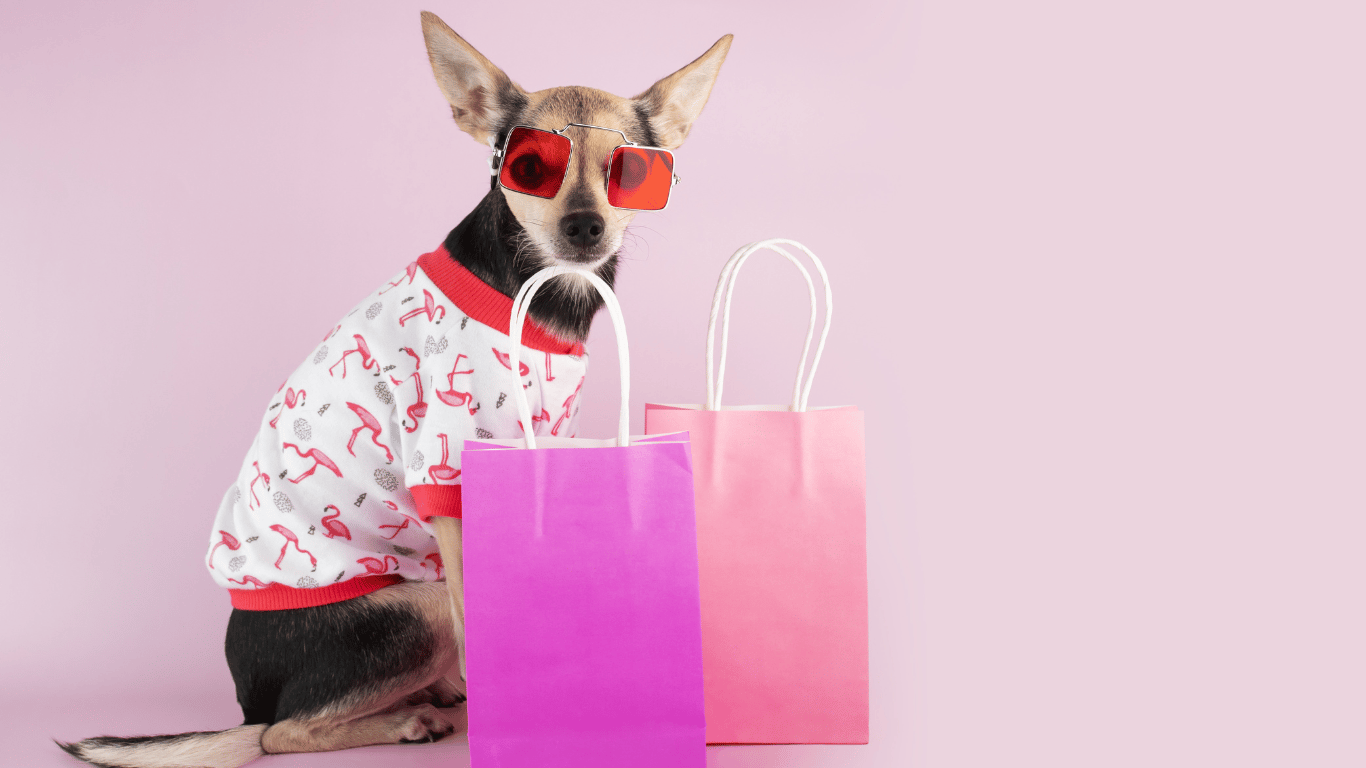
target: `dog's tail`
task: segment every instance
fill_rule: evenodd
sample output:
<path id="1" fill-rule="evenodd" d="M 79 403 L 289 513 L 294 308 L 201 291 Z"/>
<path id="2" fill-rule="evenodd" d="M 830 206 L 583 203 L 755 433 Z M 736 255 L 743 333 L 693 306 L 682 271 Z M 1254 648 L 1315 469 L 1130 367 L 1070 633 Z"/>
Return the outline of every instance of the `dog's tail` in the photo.
<path id="1" fill-rule="evenodd" d="M 171 735 L 128 737 L 100 736 L 73 743 L 56 742 L 58 746 L 76 758 L 103 768 L 237 768 L 263 755 L 261 737 L 268 726 L 264 724 L 241 726 L 218 732 L 193 732 Z"/>

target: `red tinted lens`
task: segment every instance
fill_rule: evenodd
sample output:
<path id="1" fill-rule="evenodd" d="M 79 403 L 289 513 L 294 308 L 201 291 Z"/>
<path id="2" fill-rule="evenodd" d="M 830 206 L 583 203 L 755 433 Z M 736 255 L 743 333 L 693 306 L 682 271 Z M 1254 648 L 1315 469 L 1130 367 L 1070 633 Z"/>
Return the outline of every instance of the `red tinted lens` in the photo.
<path id="1" fill-rule="evenodd" d="M 612 155 L 608 179 L 608 203 L 614 207 L 641 210 L 658 210 L 664 208 L 668 200 L 673 180 L 673 155 L 666 150 L 636 147 L 618 147 Z"/>
<path id="2" fill-rule="evenodd" d="M 563 181 L 571 153 L 571 143 L 568 138 L 551 132 L 517 126 L 510 133 L 501 165 L 499 178 L 502 185 L 515 191 L 543 198 L 552 198 L 556 196 Z"/>

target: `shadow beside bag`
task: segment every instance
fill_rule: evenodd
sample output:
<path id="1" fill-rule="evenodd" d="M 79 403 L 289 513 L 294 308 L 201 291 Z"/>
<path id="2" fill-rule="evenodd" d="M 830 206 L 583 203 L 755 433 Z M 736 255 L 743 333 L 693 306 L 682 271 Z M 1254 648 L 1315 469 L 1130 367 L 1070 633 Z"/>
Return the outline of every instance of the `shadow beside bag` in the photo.
<path id="1" fill-rule="evenodd" d="M 863 414 L 853 406 L 808 408 L 807 400 L 830 326 L 831 293 L 823 266 L 809 250 L 793 240 L 773 239 L 752 244 L 739 250 L 723 268 L 714 297 L 708 329 L 706 404 L 685 405 L 646 404 L 646 434 L 689 432 L 692 449 L 699 563 L 707 743 L 868 743 L 868 639 L 864 433 Z M 806 279 L 812 307 L 805 347 L 790 405 L 721 405 L 732 295 L 736 276 L 747 259 L 761 249 L 773 250 L 793 263 Z M 809 256 L 824 282 L 825 322 L 807 377 L 802 379 L 815 328 L 817 300 L 810 273 L 784 246 L 792 246 Z M 720 365 L 713 380 L 717 315 L 722 317 Z"/>

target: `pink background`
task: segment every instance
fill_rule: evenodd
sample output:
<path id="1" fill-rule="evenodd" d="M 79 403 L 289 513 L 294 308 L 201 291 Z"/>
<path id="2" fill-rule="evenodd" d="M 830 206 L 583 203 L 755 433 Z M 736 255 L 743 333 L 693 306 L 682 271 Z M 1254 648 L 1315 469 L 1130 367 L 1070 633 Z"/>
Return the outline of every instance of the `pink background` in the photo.
<path id="1" fill-rule="evenodd" d="M 677 159 L 684 183 L 667 213 L 641 215 L 619 288 L 635 351 L 634 430 L 644 402 L 700 399 L 704 323 L 715 273 L 733 248 L 758 237 L 793 236 L 826 258 L 839 308 L 812 404 L 856 403 L 867 411 L 873 744 L 866 747 L 712 748 L 710 766 L 1358 766 L 1366 762 L 1366 654 L 1364 264 L 1366 14 L 1359 3 L 963 1 L 794 4 L 533 2 L 429 6 L 528 89 L 584 83 L 629 96 L 692 59 L 726 31 L 737 37 L 710 104 Z M 486 152 L 454 128 L 425 63 L 415 4 L 8 3 L 0 29 L 0 239 L 5 297 L 5 590 L 0 636 L 5 764 L 65 765 L 44 738 L 226 728 L 239 719 L 220 650 L 229 605 L 201 565 L 212 513 L 277 385 L 351 304 L 444 236 L 486 189 Z M 780 402 L 788 393 L 803 313 L 797 277 L 771 257 L 748 270 L 740 288 L 729 402 Z M 461 742 L 268 759 L 271 765 L 461 765 L 468 753 Z M 609 326 L 600 322 L 583 434 L 609 435 L 615 399 Z"/>

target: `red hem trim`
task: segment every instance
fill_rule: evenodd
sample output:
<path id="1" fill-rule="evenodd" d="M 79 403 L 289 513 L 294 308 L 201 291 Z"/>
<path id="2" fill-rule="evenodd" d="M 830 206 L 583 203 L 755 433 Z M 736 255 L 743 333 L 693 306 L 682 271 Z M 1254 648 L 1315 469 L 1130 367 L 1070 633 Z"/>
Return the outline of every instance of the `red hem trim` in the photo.
<path id="1" fill-rule="evenodd" d="M 462 486 L 458 484 L 450 485 L 427 485 L 423 484 L 410 487 L 420 519 L 424 522 L 430 522 L 433 517 L 447 517 L 459 519 L 462 517 Z"/>
<path id="2" fill-rule="evenodd" d="M 450 301 L 470 317 L 506 335 L 510 332 L 512 299 L 485 283 L 454 259 L 442 244 L 435 251 L 419 256 L 418 263 L 422 270 Z M 583 344 L 567 342 L 556 337 L 527 317 L 524 324 L 522 342 L 524 346 L 544 352 L 577 356 L 585 354 Z"/>
<path id="3" fill-rule="evenodd" d="M 251 590 L 229 589 L 232 607 L 240 610 L 263 611 L 313 607 L 339 602 L 362 596 L 403 581 L 403 577 L 397 574 L 360 576 L 341 583 L 317 588 L 293 588 L 277 582 L 264 588 Z"/>

